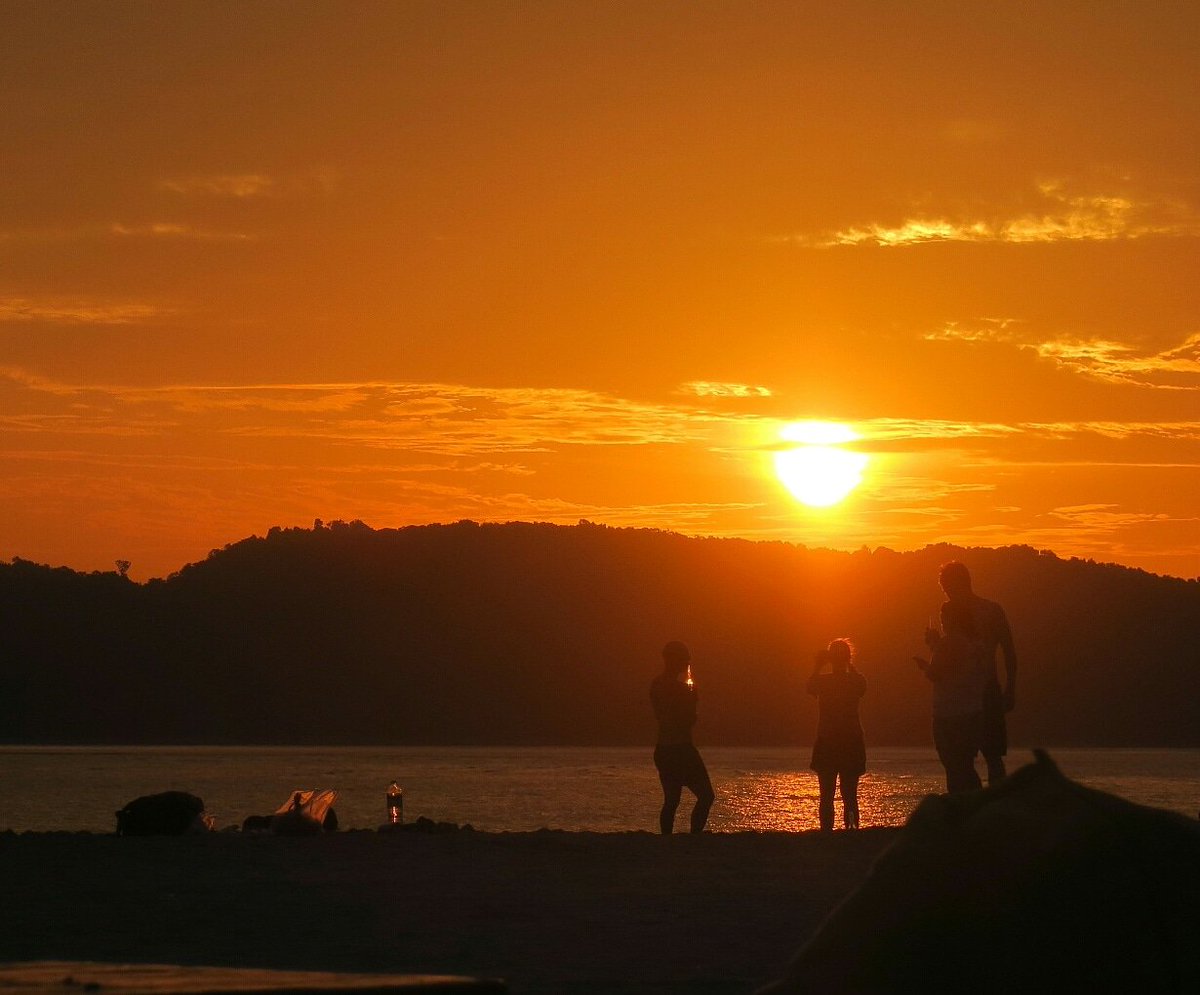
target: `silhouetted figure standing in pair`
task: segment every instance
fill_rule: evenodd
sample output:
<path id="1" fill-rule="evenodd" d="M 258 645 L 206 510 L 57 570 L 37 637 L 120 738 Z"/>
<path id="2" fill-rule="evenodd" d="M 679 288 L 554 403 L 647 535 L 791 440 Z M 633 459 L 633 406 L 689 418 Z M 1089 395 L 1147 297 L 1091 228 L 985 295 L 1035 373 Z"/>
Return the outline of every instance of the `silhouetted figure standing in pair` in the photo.
<path id="1" fill-rule="evenodd" d="M 942 606 L 942 620 L 944 628 L 947 608 L 955 604 L 965 605 L 970 609 L 977 635 L 982 642 L 985 677 L 982 707 L 982 725 L 980 733 L 980 750 L 986 762 L 989 784 L 998 784 L 1006 775 L 1004 758 L 1007 752 L 1006 713 L 1014 709 L 1017 659 L 1008 618 L 1000 604 L 975 595 L 970 574 L 965 564 L 953 560 L 940 567 L 939 584 L 949 600 Z M 1006 681 L 1002 691 L 996 672 L 996 647 L 1002 651 Z"/>
<path id="2" fill-rule="evenodd" d="M 866 678 L 853 666 L 854 646 L 845 638 L 832 641 L 827 648 L 818 652 L 813 670 L 807 684 L 807 691 L 818 698 L 818 726 L 809 767 L 817 773 L 820 791 L 819 812 L 820 829 L 827 831 L 833 830 L 835 789 L 840 779 L 844 826 L 847 830 L 859 828 L 858 781 L 866 769 L 865 742 L 858 711 L 859 702 L 866 690 Z M 827 664 L 830 669 L 828 673 L 822 673 Z"/>
<path id="3" fill-rule="evenodd" d="M 691 680 L 689 651 L 683 643 L 672 640 L 663 648 L 663 672 L 653 680 L 650 690 L 651 701 L 658 724 L 658 731 L 654 759 L 662 786 L 663 804 L 660 815 L 660 828 L 663 835 L 671 834 L 682 791 L 686 786 L 696 797 L 689 824 L 692 833 L 702 833 L 715 796 L 706 767 L 692 740 L 692 731 L 697 715 L 697 694 Z"/>
<path id="4" fill-rule="evenodd" d="M 944 633 L 932 628 L 926 630 L 925 640 L 931 651 L 931 659 L 914 658 L 933 686 L 933 737 L 939 758 L 945 768 L 947 792 L 954 793 L 981 787 L 981 781 L 975 769 L 975 756 L 979 752 L 982 728 L 982 710 L 985 675 L 983 650 L 969 605 L 961 602 L 949 602 L 943 611 Z"/>

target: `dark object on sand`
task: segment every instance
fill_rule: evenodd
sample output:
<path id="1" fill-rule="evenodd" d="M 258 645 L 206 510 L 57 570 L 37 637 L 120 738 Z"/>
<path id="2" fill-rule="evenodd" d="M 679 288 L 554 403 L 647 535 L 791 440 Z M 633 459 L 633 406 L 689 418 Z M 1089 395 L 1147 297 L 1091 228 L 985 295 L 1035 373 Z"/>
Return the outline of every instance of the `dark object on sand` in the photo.
<path id="1" fill-rule="evenodd" d="M 404 823 L 385 823 L 379 826 L 377 831 L 381 833 L 418 833 L 443 835 L 461 832 L 474 832 L 474 828 L 470 823 L 460 826 L 455 823 L 443 821 L 437 821 L 421 816 L 412 822 Z"/>
<path id="2" fill-rule="evenodd" d="M 181 835 L 192 831 L 201 831 L 207 828 L 204 822 L 204 802 L 196 796 L 182 791 L 169 791 L 136 798 L 114 814 L 117 820 L 116 834 L 124 836 Z"/>
<path id="3" fill-rule="evenodd" d="M 1200 981 L 1200 824 L 1179 814 L 1142 806 L 1068 780 L 1044 752 L 1035 751 L 1036 763 L 1022 768 L 997 787 L 955 795 L 930 796 L 919 805 L 895 842 L 879 858 L 866 881 L 837 908 L 802 949 L 782 980 L 762 990 L 760 995 L 841 992 L 971 991 L 977 993 L 1057 991 L 1199 992 Z"/>

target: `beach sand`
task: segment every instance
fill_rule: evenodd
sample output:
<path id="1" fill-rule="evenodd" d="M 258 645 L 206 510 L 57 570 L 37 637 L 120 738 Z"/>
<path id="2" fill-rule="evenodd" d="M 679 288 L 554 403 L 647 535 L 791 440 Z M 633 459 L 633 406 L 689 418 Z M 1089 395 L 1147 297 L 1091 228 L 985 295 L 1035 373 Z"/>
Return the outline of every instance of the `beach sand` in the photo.
<path id="1" fill-rule="evenodd" d="M 330 970 L 461 974 L 504 978 L 513 993 L 745 993 L 780 975 L 790 958 L 831 909 L 865 877 L 872 862 L 900 830 L 878 827 L 849 833 L 740 833 L 663 837 L 647 833 L 383 833 L 355 831 L 300 838 L 219 833 L 200 836 L 135 838 L 80 833 L 0 833 L 0 961 L 60 959 Z"/>

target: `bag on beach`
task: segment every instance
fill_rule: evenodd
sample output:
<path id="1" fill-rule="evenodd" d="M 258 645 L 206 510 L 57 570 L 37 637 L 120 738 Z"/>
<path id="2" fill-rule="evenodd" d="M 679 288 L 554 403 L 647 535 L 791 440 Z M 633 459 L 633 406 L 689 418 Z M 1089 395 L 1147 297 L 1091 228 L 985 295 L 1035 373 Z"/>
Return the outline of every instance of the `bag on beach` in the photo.
<path id="1" fill-rule="evenodd" d="M 124 836 L 175 835 L 206 831 L 210 828 L 204 812 L 204 802 L 198 797 L 182 791 L 170 791 L 136 798 L 114 814 L 117 820 L 116 834 Z"/>

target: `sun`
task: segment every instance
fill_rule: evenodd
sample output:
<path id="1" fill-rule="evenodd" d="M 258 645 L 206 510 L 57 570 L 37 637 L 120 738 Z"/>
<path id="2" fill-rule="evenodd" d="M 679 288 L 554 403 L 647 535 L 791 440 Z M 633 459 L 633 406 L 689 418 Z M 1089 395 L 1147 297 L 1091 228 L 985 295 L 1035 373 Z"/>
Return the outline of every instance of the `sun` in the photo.
<path id="1" fill-rule="evenodd" d="M 866 454 L 841 448 L 841 444 L 857 440 L 857 434 L 847 426 L 835 422 L 807 421 L 788 424 L 780 432 L 781 439 L 797 445 L 777 451 L 774 458 L 775 471 L 779 480 L 796 499 L 807 506 L 819 508 L 829 507 L 841 501 L 860 484 L 869 458 Z"/>

